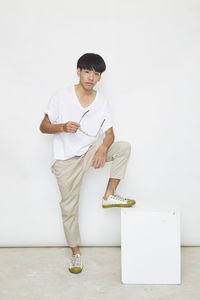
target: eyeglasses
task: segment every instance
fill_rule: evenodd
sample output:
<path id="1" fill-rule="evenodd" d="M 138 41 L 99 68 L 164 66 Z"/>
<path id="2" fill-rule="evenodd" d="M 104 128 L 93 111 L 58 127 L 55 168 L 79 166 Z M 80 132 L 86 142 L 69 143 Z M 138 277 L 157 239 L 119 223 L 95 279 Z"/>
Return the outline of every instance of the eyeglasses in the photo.
<path id="1" fill-rule="evenodd" d="M 88 133 L 83 130 L 81 129 L 83 128 L 79 127 L 78 128 L 80 131 L 88 136 L 93 137 L 97 137 L 98 134 L 105 120 L 104 118 L 103 122 L 102 122 L 100 127 L 96 135 L 95 136 L 93 135 L 88 134 Z M 85 112 L 82 116 L 79 122 L 79 125 L 82 119 L 85 115 L 85 114 L 89 112 L 89 110 Z"/>

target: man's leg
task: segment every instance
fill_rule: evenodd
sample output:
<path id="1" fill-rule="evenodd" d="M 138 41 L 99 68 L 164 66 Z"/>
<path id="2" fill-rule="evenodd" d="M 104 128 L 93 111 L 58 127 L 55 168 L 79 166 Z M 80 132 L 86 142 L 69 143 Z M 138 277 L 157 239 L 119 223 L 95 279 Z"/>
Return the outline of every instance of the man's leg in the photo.
<path id="1" fill-rule="evenodd" d="M 125 141 L 120 141 L 112 143 L 107 152 L 106 157 L 106 162 L 112 161 L 111 169 L 110 172 L 110 176 L 104 196 L 105 201 L 107 199 L 109 195 L 114 195 L 116 189 L 121 179 L 124 179 L 127 166 L 127 165 L 131 152 L 131 144 Z"/>
<path id="2" fill-rule="evenodd" d="M 106 155 L 106 162 L 108 162 L 112 161 L 112 163 L 110 171 L 110 176 L 106 190 L 104 195 L 104 199 L 107 199 L 109 195 L 114 195 L 114 193 L 120 181 L 120 180 L 124 178 L 128 162 L 131 152 L 131 145 L 129 142 L 123 141 L 116 141 L 118 142 L 113 142 L 111 145 L 108 149 Z M 88 168 L 92 166 L 92 160 L 95 153 L 99 146 L 100 145 L 94 144 L 88 150 L 83 156 L 84 173 L 85 172 L 89 169 Z"/>
<path id="3" fill-rule="evenodd" d="M 109 178 L 108 184 L 103 198 L 106 200 L 107 199 L 109 195 L 114 195 L 114 193 L 120 181 L 120 179 L 114 178 Z"/>
<path id="4" fill-rule="evenodd" d="M 70 159 L 56 161 L 53 167 L 53 170 L 56 177 L 59 188 L 62 198 L 59 204 L 60 204 L 62 214 L 63 224 L 65 234 L 68 245 L 72 250 L 72 254 L 81 253 L 78 246 L 81 241 L 80 236 L 79 225 L 78 221 L 79 197 L 81 186 L 83 174 L 81 164 L 81 157 L 74 157 Z"/>

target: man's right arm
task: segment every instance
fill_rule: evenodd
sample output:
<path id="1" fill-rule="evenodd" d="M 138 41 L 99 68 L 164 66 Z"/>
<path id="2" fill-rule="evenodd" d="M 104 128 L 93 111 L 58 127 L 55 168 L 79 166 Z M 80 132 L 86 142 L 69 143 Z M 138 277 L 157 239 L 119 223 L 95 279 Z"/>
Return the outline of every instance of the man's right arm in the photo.
<path id="1" fill-rule="evenodd" d="M 40 130 L 42 133 L 55 134 L 53 133 L 66 132 L 75 133 L 80 125 L 81 124 L 75 123 L 77 122 L 70 121 L 66 123 L 54 124 L 51 123 L 47 114 L 45 114 L 45 116 L 43 120 L 40 125 Z"/>

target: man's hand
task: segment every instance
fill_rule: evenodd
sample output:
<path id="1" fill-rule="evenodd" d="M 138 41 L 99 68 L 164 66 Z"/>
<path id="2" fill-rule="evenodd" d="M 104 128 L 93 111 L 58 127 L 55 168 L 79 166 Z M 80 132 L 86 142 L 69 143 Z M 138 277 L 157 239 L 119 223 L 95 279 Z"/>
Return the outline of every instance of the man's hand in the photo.
<path id="1" fill-rule="evenodd" d="M 70 121 L 64 124 L 63 125 L 63 131 L 71 133 L 76 133 L 76 132 L 78 128 L 79 126 L 80 128 L 80 124 L 72 121 Z"/>
<path id="2" fill-rule="evenodd" d="M 101 145 L 97 150 L 95 153 L 94 158 L 93 156 L 92 164 L 94 168 L 104 167 L 104 165 L 106 161 L 106 156 L 107 148 L 105 146 Z"/>

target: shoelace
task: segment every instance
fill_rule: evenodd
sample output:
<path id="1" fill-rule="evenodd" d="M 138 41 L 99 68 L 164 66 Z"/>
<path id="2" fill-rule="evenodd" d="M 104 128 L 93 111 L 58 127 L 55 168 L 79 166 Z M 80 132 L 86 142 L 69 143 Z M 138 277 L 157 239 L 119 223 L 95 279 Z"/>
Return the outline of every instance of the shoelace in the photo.
<path id="1" fill-rule="evenodd" d="M 114 196 L 119 200 L 124 203 L 125 202 L 127 201 L 122 197 L 116 194 Z"/>
<path id="2" fill-rule="evenodd" d="M 72 255 L 72 266 L 80 266 L 81 264 L 81 257 L 76 255 Z"/>

